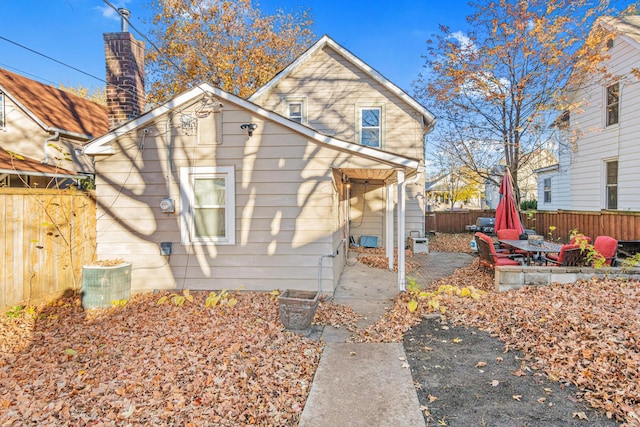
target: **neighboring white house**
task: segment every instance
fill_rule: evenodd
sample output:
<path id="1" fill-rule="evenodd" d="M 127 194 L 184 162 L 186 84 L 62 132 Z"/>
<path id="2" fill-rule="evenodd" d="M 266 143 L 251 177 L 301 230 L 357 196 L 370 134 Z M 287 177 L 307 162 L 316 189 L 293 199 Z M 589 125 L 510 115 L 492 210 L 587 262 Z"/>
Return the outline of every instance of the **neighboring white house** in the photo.
<path id="1" fill-rule="evenodd" d="M 633 211 L 640 211 L 640 189 L 637 172 L 640 165 L 640 145 L 637 140 L 640 133 L 640 84 L 637 71 L 640 61 L 640 15 L 615 18 L 610 17 L 602 18 L 596 23 L 612 33 L 614 37 L 607 42 L 609 57 L 606 63 L 609 77 L 593 76 L 590 81 L 583 81 L 579 88 L 571 94 L 572 102 L 581 104 L 578 108 L 566 113 L 559 131 L 559 161 L 555 168 L 538 169 L 538 210 L 572 210 L 599 211 L 603 209 Z"/>
<path id="2" fill-rule="evenodd" d="M 428 180 L 425 184 L 425 191 L 428 211 L 436 211 L 454 209 L 483 209 L 483 198 L 484 186 L 474 182 L 462 175 L 457 173 L 447 173 L 438 176 L 432 180 Z M 454 199 L 453 207 L 451 201 L 452 196 Z"/>

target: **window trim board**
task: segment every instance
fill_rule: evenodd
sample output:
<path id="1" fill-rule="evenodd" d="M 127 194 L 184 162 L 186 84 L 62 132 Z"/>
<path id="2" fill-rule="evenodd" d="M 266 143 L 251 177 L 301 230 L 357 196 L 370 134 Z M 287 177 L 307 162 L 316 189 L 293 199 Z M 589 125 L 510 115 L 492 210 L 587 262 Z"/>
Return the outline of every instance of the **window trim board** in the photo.
<path id="1" fill-rule="evenodd" d="M 181 235 L 181 243 L 184 245 L 235 245 L 236 241 L 235 218 L 235 166 L 217 166 L 215 167 L 205 166 L 199 167 L 180 167 L 180 195 L 181 199 L 180 220 L 181 227 L 180 231 Z M 194 219 L 193 207 L 194 201 L 194 190 L 192 184 L 193 175 L 198 176 L 223 176 L 225 179 L 225 223 L 226 237 L 221 237 L 197 238 L 193 235 Z"/>

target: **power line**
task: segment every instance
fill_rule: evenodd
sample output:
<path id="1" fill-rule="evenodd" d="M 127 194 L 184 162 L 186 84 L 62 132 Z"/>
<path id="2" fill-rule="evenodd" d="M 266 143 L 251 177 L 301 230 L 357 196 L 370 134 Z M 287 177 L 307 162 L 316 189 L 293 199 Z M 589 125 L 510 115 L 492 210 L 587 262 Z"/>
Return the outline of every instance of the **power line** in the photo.
<path id="1" fill-rule="evenodd" d="M 68 64 L 37 51 L 7 38 L 0 35 L 0 39 L 4 40 L 7 42 L 38 55 L 55 62 L 68 68 L 72 69 L 85 75 L 93 78 L 102 82 L 106 84 L 106 81 L 103 79 L 86 72 Z"/>

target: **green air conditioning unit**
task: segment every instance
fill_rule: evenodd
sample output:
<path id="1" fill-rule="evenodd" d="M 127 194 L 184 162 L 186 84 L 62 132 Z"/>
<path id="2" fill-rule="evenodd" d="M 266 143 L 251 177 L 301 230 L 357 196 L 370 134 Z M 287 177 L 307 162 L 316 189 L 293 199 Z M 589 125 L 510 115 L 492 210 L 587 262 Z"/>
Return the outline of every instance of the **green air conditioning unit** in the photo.
<path id="1" fill-rule="evenodd" d="M 114 302 L 119 302 L 123 300 L 129 300 L 131 293 L 131 277 L 132 263 L 122 263 L 115 265 L 102 265 L 99 263 L 95 265 L 89 265 L 83 266 L 82 281 L 82 306 L 87 309 L 111 308 Z"/>

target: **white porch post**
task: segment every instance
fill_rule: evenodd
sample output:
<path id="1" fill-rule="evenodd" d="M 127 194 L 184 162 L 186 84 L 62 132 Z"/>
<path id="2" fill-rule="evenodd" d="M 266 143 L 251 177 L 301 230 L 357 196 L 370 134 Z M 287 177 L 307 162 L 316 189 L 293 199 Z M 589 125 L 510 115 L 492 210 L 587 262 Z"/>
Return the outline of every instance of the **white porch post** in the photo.
<path id="1" fill-rule="evenodd" d="M 405 276 L 405 236 L 405 194 L 406 190 L 405 183 L 405 175 L 403 170 L 397 170 L 398 189 L 397 200 L 398 229 L 397 233 L 398 255 L 398 287 L 400 292 L 406 291 Z"/>
<path id="2" fill-rule="evenodd" d="M 386 185 L 386 216 L 385 239 L 386 255 L 388 259 L 388 269 L 393 271 L 394 261 L 394 238 L 393 240 L 394 233 L 393 226 L 394 216 L 393 185 Z"/>

